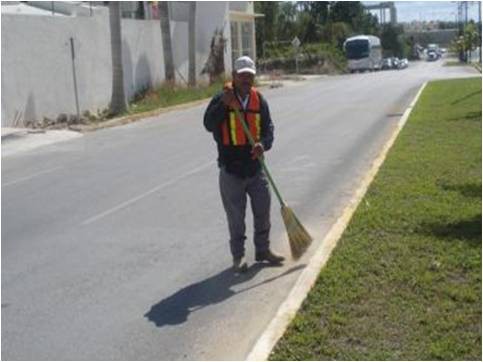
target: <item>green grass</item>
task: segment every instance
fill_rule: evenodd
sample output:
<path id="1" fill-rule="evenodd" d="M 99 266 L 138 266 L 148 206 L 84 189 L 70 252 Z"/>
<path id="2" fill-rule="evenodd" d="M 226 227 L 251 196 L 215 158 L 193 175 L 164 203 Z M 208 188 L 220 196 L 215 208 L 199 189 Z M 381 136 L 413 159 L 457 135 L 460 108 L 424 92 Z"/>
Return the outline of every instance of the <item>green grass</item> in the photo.
<path id="1" fill-rule="evenodd" d="M 410 118 L 357 210 L 328 262 L 294 320 L 269 357 L 275 360 L 481 360 L 481 154 L 481 78 L 433 82 L 428 84 Z"/>
<path id="2" fill-rule="evenodd" d="M 458 60 L 450 60 L 452 61 L 447 61 L 442 65 L 447 66 L 469 66 L 470 64 L 463 62 L 462 62 Z"/>
<path id="3" fill-rule="evenodd" d="M 222 90 L 224 81 L 219 81 L 209 85 L 199 85 L 195 87 L 190 87 L 170 86 L 165 84 L 155 89 L 149 89 L 134 96 L 133 100 L 129 102 L 128 111 L 120 114 L 112 114 L 109 108 L 104 110 L 96 116 L 88 117 L 91 122 L 97 123 L 106 121 L 110 119 L 132 115 L 140 115 L 143 113 L 155 111 L 164 108 L 204 99 L 210 98 Z"/>
<path id="4" fill-rule="evenodd" d="M 462 62 L 458 60 L 450 60 L 452 61 L 447 61 L 442 65 L 445 66 L 472 66 L 476 68 L 480 73 L 481 71 L 481 65 L 478 63 L 473 63 L 475 62 L 470 63 Z"/>
<path id="5" fill-rule="evenodd" d="M 138 119 L 144 113 L 160 110 L 167 107 L 183 104 L 199 100 L 209 99 L 222 90 L 225 81 L 230 81 L 230 79 L 218 81 L 210 85 L 205 85 L 201 84 L 195 87 L 186 87 L 163 85 L 155 89 L 149 89 L 143 92 L 139 92 L 129 104 L 128 111 L 120 114 L 111 114 L 109 107 L 96 115 L 92 115 L 90 112 L 86 112 L 85 117 L 92 123 L 101 123 L 114 118 L 138 115 Z M 255 80 L 255 87 L 260 84 Z"/>
<path id="6" fill-rule="evenodd" d="M 222 90 L 223 82 L 218 82 L 208 86 L 201 86 L 192 88 L 180 87 L 172 87 L 164 86 L 152 91 L 150 91 L 140 97 L 136 100 L 130 103 L 129 108 L 129 114 L 133 114 L 147 112 L 166 107 L 180 104 L 203 99 L 211 97 Z"/>
<path id="7" fill-rule="evenodd" d="M 164 85 L 154 90 L 150 90 L 139 94 L 135 98 L 129 105 L 129 111 L 122 115 L 116 115 L 116 117 L 127 115 L 131 115 L 153 111 L 167 107 L 178 105 L 194 101 L 210 98 L 222 90 L 225 82 L 230 80 L 221 80 L 210 85 L 200 85 L 196 87 L 188 87 L 170 86 Z M 254 85 L 257 86 L 257 81 Z"/>

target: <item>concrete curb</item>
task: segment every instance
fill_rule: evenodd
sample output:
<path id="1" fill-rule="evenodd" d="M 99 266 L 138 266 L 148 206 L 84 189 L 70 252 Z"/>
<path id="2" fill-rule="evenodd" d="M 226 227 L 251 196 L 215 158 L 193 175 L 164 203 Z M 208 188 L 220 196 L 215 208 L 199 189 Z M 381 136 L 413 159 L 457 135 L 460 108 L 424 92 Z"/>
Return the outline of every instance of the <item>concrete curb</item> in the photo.
<path id="1" fill-rule="evenodd" d="M 160 108 L 150 111 L 120 117 L 98 123 L 85 125 L 81 124 L 72 125 L 67 127 L 68 130 L 84 133 L 91 132 L 102 129 L 124 125 L 143 119 L 157 116 L 164 113 L 197 106 L 207 102 L 212 98 L 208 97 L 202 99 L 167 107 Z M 2 128 L 2 134 L 1 139 L 4 140 L 21 133 L 27 133 L 30 129 L 15 129 L 18 131 L 6 131 L 4 135 L 4 128 Z M 270 81 L 263 81 L 256 87 L 260 89 L 268 88 L 272 85 Z M 282 86 L 289 85 L 294 80 L 284 80 Z M 302 83 L 303 81 L 312 80 L 311 78 L 307 79 L 303 79 L 296 81 Z"/>
<path id="2" fill-rule="evenodd" d="M 2 127 L 1 132 L 1 140 L 3 141 L 22 136 L 28 133 L 28 129 L 20 128 L 19 128 Z"/>
<path id="3" fill-rule="evenodd" d="M 74 125 L 69 127 L 69 130 L 80 132 L 82 133 L 91 132 L 101 129 L 124 125 L 146 118 L 155 117 L 161 114 L 186 108 L 194 107 L 204 103 L 210 101 L 212 97 L 208 97 L 202 99 L 167 107 L 157 109 L 150 111 L 121 117 L 95 124 L 87 125 Z M 259 89 L 270 88 L 271 82 L 267 81 L 263 81 L 256 87 Z M 282 80 L 283 86 L 290 84 L 286 81 L 293 82 L 293 80 L 285 80 L 284 83 Z M 296 81 L 302 83 L 303 81 L 312 80 L 310 79 L 304 79 Z"/>
<path id="4" fill-rule="evenodd" d="M 26 130 L 22 132 L 21 131 L 10 134 L 6 140 L 2 136 L 2 142 L 1 157 L 3 158 L 27 151 L 32 151 L 38 148 L 78 138 L 84 136 L 81 133 L 65 129 L 57 130 L 51 130 L 33 129 L 31 130 Z"/>
<path id="5" fill-rule="evenodd" d="M 113 127 L 128 124 L 136 121 L 142 119 L 146 118 L 155 117 L 161 114 L 182 109 L 196 106 L 204 103 L 210 100 L 212 98 L 206 98 L 194 101 L 180 104 L 163 108 L 159 108 L 155 110 L 121 117 L 112 119 L 111 120 L 92 125 L 78 125 L 70 126 L 69 129 L 75 131 L 82 132 L 82 133 L 95 131 L 101 129 Z"/>
<path id="6" fill-rule="evenodd" d="M 300 275 L 285 301 L 280 306 L 274 318 L 259 338 L 248 355 L 246 360 L 253 361 L 267 360 L 272 350 L 275 346 L 277 342 L 283 335 L 289 324 L 295 316 L 307 295 L 314 285 L 321 270 L 329 258 L 331 253 L 351 219 L 352 216 L 359 204 L 386 157 L 388 152 L 394 143 L 399 133 L 405 124 L 411 112 L 425 87 L 427 83 L 426 81 L 421 87 L 413 100 L 402 116 L 395 128 L 390 138 L 385 144 L 379 155 L 375 159 L 349 203 L 324 238 L 322 242 L 310 260 L 307 266 Z M 319 240 L 318 235 L 314 239 Z"/>

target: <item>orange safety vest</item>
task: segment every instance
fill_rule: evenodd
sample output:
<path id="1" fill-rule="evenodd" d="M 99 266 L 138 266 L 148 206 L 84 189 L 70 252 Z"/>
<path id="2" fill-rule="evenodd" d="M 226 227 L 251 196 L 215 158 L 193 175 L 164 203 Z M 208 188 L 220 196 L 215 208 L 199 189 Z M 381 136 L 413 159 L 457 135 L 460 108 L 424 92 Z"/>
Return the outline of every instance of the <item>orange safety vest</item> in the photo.
<path id="1" fill-rule="evenodd" d="M 231 145 L 234 146 L 242 146 L 247 145 L 248 141 L 241 124 L 233 109 L 229 109 L 227 118 L 221 123 L 221 132 L 223 145 L 227 146 Z M 248 127 L 252 136 L 256 143 L 260 141 L 261 126 L 260 109 L 260 100 L 256 90 L 253 86 L 250 91 L 248 106 L 244 113 Z"/>

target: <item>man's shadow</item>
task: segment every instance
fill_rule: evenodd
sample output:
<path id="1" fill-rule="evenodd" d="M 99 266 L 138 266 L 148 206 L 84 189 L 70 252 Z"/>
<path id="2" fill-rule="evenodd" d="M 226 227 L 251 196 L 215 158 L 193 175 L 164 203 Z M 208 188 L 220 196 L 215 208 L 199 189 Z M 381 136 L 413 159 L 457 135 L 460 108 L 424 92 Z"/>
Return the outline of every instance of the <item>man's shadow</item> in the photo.
<path id="1" fill-rule="evenodd" d="M 189 314 L 210 305 L 219 303 L 235 295 L 267 283 L 296 271 L 305 267 L 305 265 L 296 266 L 286 271 L 281 274 L 263 281 L 254 285 L 238 291 L 233 291 L 230 287 L 245 282 L 251 279 L 260 271 L 268 265 L 266 264 L 258 263 L 251 266 L 246 273 L 236 274 L 229 268 L 205 280 L 190 285 L 182 289 L 152 306 L 150 310 L 144 316 L 158 327 L 166 325 L 174 325 L 184 323 L 187 319 Z"/>

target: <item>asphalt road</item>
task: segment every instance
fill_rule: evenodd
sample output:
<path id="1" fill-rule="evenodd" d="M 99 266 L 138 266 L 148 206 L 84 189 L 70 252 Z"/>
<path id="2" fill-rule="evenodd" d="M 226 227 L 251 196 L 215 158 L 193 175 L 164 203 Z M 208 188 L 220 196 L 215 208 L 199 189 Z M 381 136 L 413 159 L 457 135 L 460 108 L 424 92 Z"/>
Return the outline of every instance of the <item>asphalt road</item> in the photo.
<path id="1" fill-rule="evenodd" d="M 425 80 L 478 75 L 472 68 L 442 67 L 441 62 L 412 64 L 405 70 L 326 77 L 283 88 L 262 90 L 270 105 L 276 131 L 274 147 L 267 155 L 268 163 L 287 201 L 317 240 L 302 261 L 271 268 L 253 264 L 252 221 L 248 211 L 248 258 L 252 266 L 245 276 L 233 276 L 227 238 L 227 227 L 218 190 L 215 143 L 202 126 L 202 117 L 206 104 L 181 111 L 171 112 L 125 126 L 98 131 L 76 139 L 2 157 L 2 342 L 2 360 L 173 360 L 244 359 L 288 293 L 307 260 L 345 204 L 400 117 Z M 289 250 L 275 197 L 272 212 L 272 244 L 274 249 L 289 256 Z"/>

